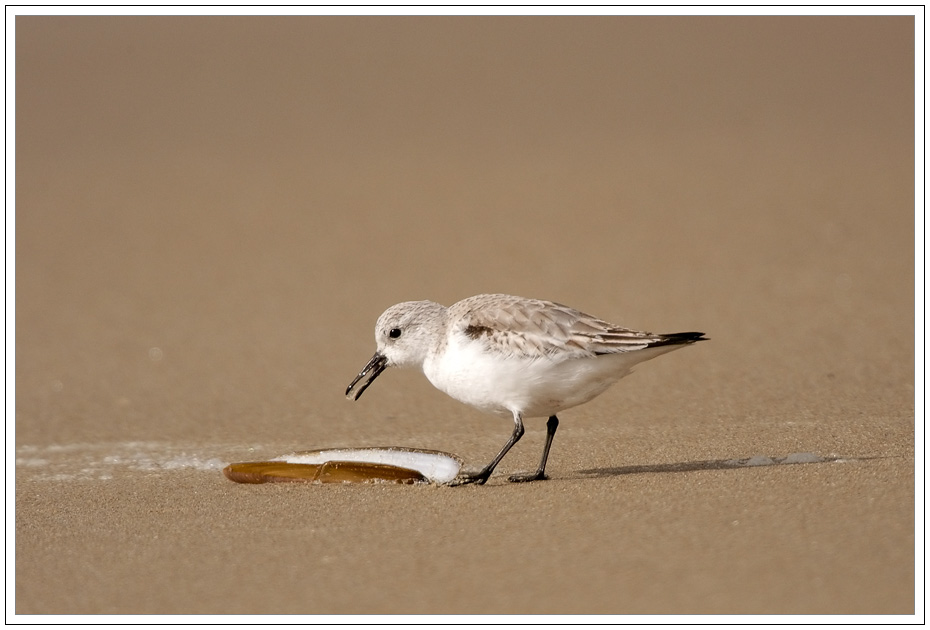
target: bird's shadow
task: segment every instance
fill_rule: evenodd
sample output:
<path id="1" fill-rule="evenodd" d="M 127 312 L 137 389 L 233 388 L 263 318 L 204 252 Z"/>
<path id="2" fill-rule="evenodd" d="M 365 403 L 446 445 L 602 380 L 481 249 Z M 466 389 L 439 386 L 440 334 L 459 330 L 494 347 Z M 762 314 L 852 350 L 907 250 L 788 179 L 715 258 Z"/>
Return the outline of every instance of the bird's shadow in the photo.
<path id="1" fill-rule="evenodd" d="M 594 468 L 575 471 L 584 478 L 600 478 L 634 474 L 657 473 L 675 473 L 714 470 L 723 470 L 754 467 L 858 461 L 870 459 L 877 459 L 879 457 L 863 457 L 821 456 L 814 453 L 793 453 L 784 457 L 757 456 L 740 459 L 723 459 L 668 463 Z"/>

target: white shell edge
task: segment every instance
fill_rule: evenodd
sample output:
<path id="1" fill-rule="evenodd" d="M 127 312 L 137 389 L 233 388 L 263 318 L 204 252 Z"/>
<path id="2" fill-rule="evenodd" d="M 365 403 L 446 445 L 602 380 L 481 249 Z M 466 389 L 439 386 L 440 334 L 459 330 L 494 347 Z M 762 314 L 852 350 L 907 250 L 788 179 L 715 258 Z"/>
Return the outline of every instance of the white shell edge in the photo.
<path id="1" fill-rule="evenodd" d="M 390 465 L 415 470 L 434 483 L 446 483 L 452 481 L 458 474 L 463 463 L 452 455 L 436 451 L 425 451 L 400 447 L 371 447 L 369 448 L 348 448 L 326 449 L 293 453 L 274 458 L 270 461 L 280 461 L 296 464 L 323 464 L 330 461 L 346 461 Z"/>

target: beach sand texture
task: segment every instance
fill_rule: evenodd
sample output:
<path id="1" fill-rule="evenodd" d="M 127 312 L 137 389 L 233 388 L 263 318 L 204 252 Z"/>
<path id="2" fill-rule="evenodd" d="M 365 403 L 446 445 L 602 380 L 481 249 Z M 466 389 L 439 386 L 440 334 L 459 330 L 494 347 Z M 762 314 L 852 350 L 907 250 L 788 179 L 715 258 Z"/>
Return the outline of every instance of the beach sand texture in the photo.
<path id="1" fill-rule="evenodd" d="M 325 18 L 321 17 L 18 17 L 16 21 L 16 613 L 833 613 L 914 614 L 914 21 L 906 17 Z M 556 300 L 630 328 L 656 331 L 703 330 L 712 340 L 649 362 L 594 401 L 561 414 L 545 483 L 509 484 L 506 475 L 536 467 L 546 421 L 527 420 L 527 433 L 484 487 L 231 483 L 220 473 L 223 465 L 317 448 L 396 445 L 452 452 L 476 469 L 491 459 L 513 428 L 510 420 L 484 415 L 446 397 L 413 371 L 388 370 L 357 403 L 345 401 L 345 388 L 374 350 L 373 322 L 388 305 L 407 300 L 454 301 L 489 291 Z"/>

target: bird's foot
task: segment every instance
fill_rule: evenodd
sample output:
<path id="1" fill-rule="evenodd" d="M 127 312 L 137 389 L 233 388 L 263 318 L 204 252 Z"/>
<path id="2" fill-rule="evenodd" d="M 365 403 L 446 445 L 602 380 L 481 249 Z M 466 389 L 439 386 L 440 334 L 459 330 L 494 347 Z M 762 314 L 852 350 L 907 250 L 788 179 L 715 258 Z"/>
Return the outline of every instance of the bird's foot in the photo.
<path id="1" fill-rule="evenodd" d="M 461 473 L 447 485 L 454 486 L 458 486 L 470 484 L 475 484 L 482 485 L 490 478 L 491 470 L 481 470 L 483 471 L 472 473 Z"/>
<path id="2" fill-rule="evenodd" d="M 548 479 L 548 476 L 542 471 L 537 471 L 530 473 L 525 473 L 515 474 L 509 477 L 509 481 L 514 483 L 535 481 Z"/>

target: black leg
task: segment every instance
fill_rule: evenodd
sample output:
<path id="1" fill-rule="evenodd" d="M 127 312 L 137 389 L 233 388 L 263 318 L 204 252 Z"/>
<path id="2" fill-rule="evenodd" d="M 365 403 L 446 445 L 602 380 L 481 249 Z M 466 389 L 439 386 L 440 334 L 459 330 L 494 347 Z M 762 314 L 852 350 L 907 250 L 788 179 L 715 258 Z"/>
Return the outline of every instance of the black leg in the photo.
<path id="1" fill-rule="evenodd" d="M 550 449 L 559 421 L 555 414 L 549 417 L 547 424 L 547 433 L 546 440 L 540 464 L 535 473 L 528 473 L 513 475 L 508 479 L 512 482 L 523 482 L 548 479 L 545 474 L 545 470 Z"/>
<path id="2" fill-rule="evenodd" d="M 449 484 L 453 486 L 463 485 L 473 483 L 484 484 L 500 461 L 507 453 L 520 439 L 524 433 L 524 428 L 520 414 L 514 412 L 514 420 L 515 426 L 512 434 L 508 441 L 497 455 L 487 466 L 477 473 L 461 473 Z"/>

